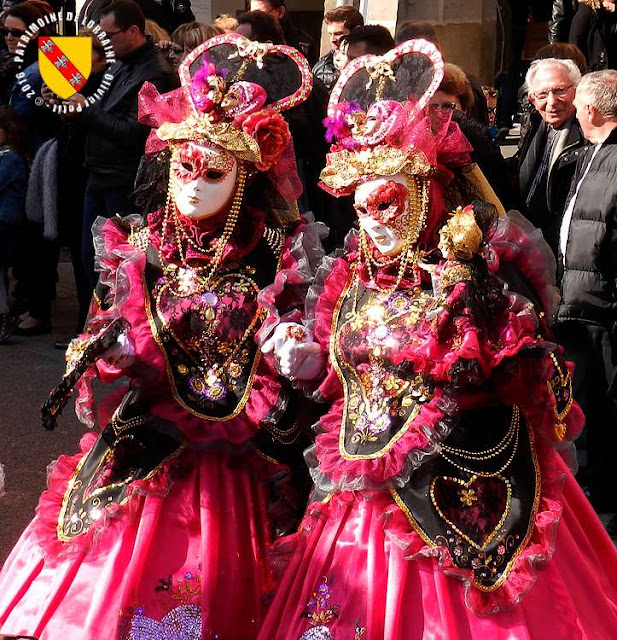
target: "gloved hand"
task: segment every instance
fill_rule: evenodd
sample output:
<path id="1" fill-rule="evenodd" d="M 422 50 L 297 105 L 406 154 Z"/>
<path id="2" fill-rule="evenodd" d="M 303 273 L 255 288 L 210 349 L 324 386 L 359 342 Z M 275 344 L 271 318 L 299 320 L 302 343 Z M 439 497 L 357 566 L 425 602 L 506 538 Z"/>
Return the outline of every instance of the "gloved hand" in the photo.
<path id="1" fill-rule="evenodd" d="M 272 352 L 278 364 L 279 369 L 282 374 L 292 379 L 307 380 L 312 380 L 320 374 L 324 366 L 324 355 L 319 344 L 313 341 L 313 337 L 307 329 L 298 323 L 281 323 L 275 329 L 272 335 L 262 346 L 262 352 L 266 354 Z"/>

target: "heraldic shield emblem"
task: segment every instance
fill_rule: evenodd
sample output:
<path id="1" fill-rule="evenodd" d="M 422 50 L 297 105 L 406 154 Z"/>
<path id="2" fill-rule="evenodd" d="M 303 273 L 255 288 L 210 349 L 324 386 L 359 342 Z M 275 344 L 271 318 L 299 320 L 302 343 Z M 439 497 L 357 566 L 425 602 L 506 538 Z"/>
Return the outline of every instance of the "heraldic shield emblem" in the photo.
<path id="1" fill-rule="evenodd" d="M 92 41 L 90 37 L 77 36 L 73 37 L 56 36 L 50 37 L 40 37 L 39 38 L 38 60 L 40 72 L 43 80 L 52 91 L 65 100 L 82 89 L 90 75 L 92 63 Z"/>

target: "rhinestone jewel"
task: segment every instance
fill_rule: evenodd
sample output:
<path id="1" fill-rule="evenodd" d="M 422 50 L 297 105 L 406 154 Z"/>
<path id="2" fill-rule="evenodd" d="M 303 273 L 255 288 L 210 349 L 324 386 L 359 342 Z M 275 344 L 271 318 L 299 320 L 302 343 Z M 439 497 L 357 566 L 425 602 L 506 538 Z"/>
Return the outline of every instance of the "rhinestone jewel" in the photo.
<path id="1" fill-rule="evenodd" d="M 211 307 L 216 307 L 218 300 L 218 296 L 213 292 L 209 291 L 202 294 L 201 298 L 204 305 Z"/>
<path id="2" fill-rule="evenodd" d="M 310 629 L 303 633 L 299 640 L 334 640 L 334 637 L 330 630 L 325 626 L 318 626 Z"/>
<path id="3" fill-rule="evenodd" d="M 200 640 L 202 636 L 201 608 L 196 605 L 182 605 L 167 613 L 160 622 L 142 615 L 134 616 L 131 623 L 131 640 Z"/>

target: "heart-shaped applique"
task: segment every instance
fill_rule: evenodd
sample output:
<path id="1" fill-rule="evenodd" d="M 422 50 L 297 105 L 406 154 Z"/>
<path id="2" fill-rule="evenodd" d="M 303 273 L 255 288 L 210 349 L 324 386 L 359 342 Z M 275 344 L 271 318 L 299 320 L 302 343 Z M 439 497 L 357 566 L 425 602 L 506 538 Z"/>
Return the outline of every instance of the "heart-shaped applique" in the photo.
<path id="1" fill-rule="evenodd" d="M 432 480 L 430 488 L 431 500 L 439 516 L 456 532 L 478 549 L 484 551 L 498 534 L 506 519 L 510 510 L 512 494 L 511 483 L 501 476 L 484 477 L 474 475 L 467 481 L 452 477 L 438 476 Z"/>

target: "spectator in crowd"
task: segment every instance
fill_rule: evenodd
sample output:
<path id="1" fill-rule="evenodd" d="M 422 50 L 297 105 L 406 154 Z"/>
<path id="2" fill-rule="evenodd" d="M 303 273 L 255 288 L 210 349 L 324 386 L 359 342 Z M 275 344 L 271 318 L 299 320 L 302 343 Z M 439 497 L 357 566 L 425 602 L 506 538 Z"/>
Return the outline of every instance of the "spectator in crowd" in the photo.
<path id="1" fill-rule="evenodd" d="M 261 42 L 269 42 L 275 44 L 286 44 L 285 36 L 280 22 L 271 14 L 261 11 L 247 11 L 238 16 L 238 23 L 235 32 L 251 40 L 255 40 Z"/>
<path id="2" fill-rule="evenodd" d="M 455 109 L 466 114 L 473 104 L 474 99 L 471 85 L 464 71 L 459 67 L 450 63 L 446 63 L 444 67 L 444 76 L 439 88 L 432 97 L 430 104 L 434 106 L 451 109 Z"/>
<path id="3" fill-rule="evenodd" d="M 160 45 L 164 52 L 168 44 L 168 55 L 173 67 L 177 69 L 186 56 L 200 44 L 221 33 L 217 28 L 203 23 L 193 21 L 179 26 L 171 35 L 171 42 Z"/>
<path id="4" fill-rule="evenodd" d="M 159 23 L 170 33 L 171 33 L 182 24 L 195 21 L 195 16 L 192 10 L 190 0 L 161 0 L 161 4 L 164 14 L 163 22 Z"/>
<path id="5" fill-rule="evenodd" d="M 517 107 L 518 92 L 521 84 L 521 64 L 529 15 L 529 3 L 518 0 L 496 0 L 497 18 L 497 41 L 499 45 L 497 50 L 495 80 L 495 86 L 499 93 L 498 99 L 496 125 L 498 129 L 497 140 L 504 140 L 512 127 L 514 117 Z"/>
<path id="6" fill-rule="evenodd" d="M 55 296 L 57 275 L 56 270 L 56 246 L 43 236 L 43 224 L 27 221 L 20 229 L 13 268 L 16 283 L 14 292 L 16 303 L 14 311 L 20 318 L 14 333 L 22 335 L 34 335 L 50 332 L 51 303 Z M 21 57 L 23 62 L 15 63 L 13 72 L 24 73 L 19 79 L 15 74 L 10 86 L 8 104 L 15 110 L 25 126 L 27 137 L 27 156 L 32 159 L 41 145 L 53 136 L 58 126 L 58 118 L 46 107 L 37 105 L 36 98 L 40 97 L 43 81 L 39 70 L 38 55 L 38 36 L 55 34 L 52 25 L 45 25 L 30 37 Z M 52 7 L 45 2 L 31 0 L 14 5 L 5 12 L 3 34 L 9 53 L 14 56 L 23 50 L 17 45 L 30 25 L 52 12 Z M 25 92 L 22 87 L 32 87 Z"/>
<path id="7" fill-rule="evenodd" d="M 135 211 L 130 199 L 136 173 L 144 149 L 148 128 L 138 123 L 138 91 L 146 81 L 153 83 L 161 93 L 178 85 L 177 77 L 163 58 L 162 53 L 145 35 L 145 17 L 138 5 L 130 0 L 116 0 L 101 12 L 100 26 L 108 33 L 118 62 L 109 70 L 114 76 L 111 86 L 101 100 L 78 115 L 86 130 L 86 165 L 88 169 L 88 182 L 86 190 L 84 209 L 84 232 L 82 242 L 82 256 L 93 288 L 96 284 L 91 227 L 97 216 L 109 217 L 116 214 L 126 215 Z M 86 100 L 80 93 L 70 98 L 70 105 L 84 107 Z"/>
<path id="8" fill-rule="evenodd" d="M 395 41 L 397 45 L 408 40 L 415 39 L 423 39 L 433 43 L 441 51 L 441 45 L 435 28 L 432 24 L 427 22 L 405 21 L 398 26 L 395 35 Z"/>
<path id="9" fill-rule="evenodd" d="M 229 14 L 225 13 L 220 15 L 216 17 L 212 24 L 213 27 L 217 29 L 222 33 L 231 33 L 235 32 L 238 22 L 236 18 Z"/>
<path id="10" fill-rule="evenodd" d="M 10 86 L 13 81 L 15 72 L 13 62 L 13 56 L 9 51 L 7 45 L 6 40 L 3 34 L 4 22 L 5 17 L 3 13 L 0 13 L 0 104 L 8 104 Z"/>
<path id="11" fill-rule="evenodd" d="M 7 285 L 8 281 L 8 269 L 12 266 L 17 247 L 18 230 L 25 220 L 25 202 L 27 178 L 27 163 L 24 155 L 26 138 L 23 125 L 16 112 L 8 106 L 1 105 L 0 110 L 0 343 L 6 342 L 14 329 L 14 321 L 9 309 Z"/>
<path id="12" fill-rule="evenodd" d="M 146 24 L 145 29 L 146 36 L 149 36 L 156 45 L 161 42 L 165 42 L 170 40 L 170 36 L 166 30 L 158 25 L 155 21 L 150 19 L 146 19 L 145 24 Z"/>
<path id="13" fill-rule="evenodd" d="M 190 0 L 135 0 L 144 14 L 146 18 L 154 21 L 169 33 L 171 33 L 181 24 L 195 20 L 195 17 L 191 9 L 191 5 Z M 104 8 L 110 4 L 113 0 L 86 0 L 81 9 L 79 15 L 79 24 L 84 25 L 91 21 L 95 24 L 99 22 Z"/>
<path id="14" fill-rule="evenodd" d="M 364 24 L 364 20 L 362 14 L 354 8 L 346 5 L 338 7 L 325 14 L 324 21 L 331 46 L 331 50 L 318 61 L 313 68 L 314 75 L 322 81 L 328 90 L 331 89 L 339 75 L 339 71 L 335 64 L 335 56 L 339 49 L 341 38 L 348 35 L 352 30 Z"/>
<path id="15" fill-rule="evenodd" d="M 569 200 L 559 234 L 559 265 L 561 272 L 561 299 L 557 314 L 556 328 L 569 360 L 574 361 L 574 395 L 585 413 L 587 436 L 587 468 L 580 471 L 579 482 L 588 488 L 591 502 L 596 510 L 602 512 L 617 512 L 617 493 L 615 489 L 615 453 L 617 447 L 617 296 L 615 287 L 617 272 L 617 71 L 606 70 L 585 75 L 578 85 L 574 101 L 576 113 L 583 135 L 592 144 L 578 161 Z"/>
<path id="16" fill-rule="evenodd" d="M 497 134 L 496 117 L 498 92 L 494 87 L 486 85 L 482 85 L 481 88 L 486 100 L 488 116 L 488 122 L 489 132 L 493 140 Z"/>
<path id="17" fill-rule="evenodd" d="M 567 43 L 569 38 L 570 31 L 573 18 L 577 11 L 579 2 L 576 0 L 553 0 L 552 5 L 552 13 L 548 28 L 549 44 L 563 43 Z"/>
<path id="18" fill-rule="evenodd" d="M 549 58 L 533 61 L 526 77 L 530 100 L 535 109 L 528 132 L 522 141 L 516 157 L 521 210 L 533 224 L 541 229 L 551 249 L 557 256 L 559 229 L 575 167 L 585 141 L 575 116 L 574 99 L 581 74 L 573 60 Z"/>
<path id="19" fill-rule="evenodd" d="M 381 25 L 364 25 L 355 29 L 349 34 L 341 39 L 341 47 L 346 57 L 346 64 L 354 59 L 367 54 L 382 55 L 395 47 L 395 42 L 389 30 L 385 27 Z"/>
<path id="20" fill-rule="evenodd" d="M 475 110 L 475 99 L 471 84 L 465 72 L 459 67 L 448 62 L 444 66 L 444 76 L 439 88 L 431 98 L 430 106 L 452 110 L 452 118 L 459 126 L 473 147 L 471 154 L 472 159 L 482 171 L 498 197 L 506 208 L 512 205 L 513 199 L 507 176 L 507 166 L 498 146 L 493 143 L 486 121 L 480 121 L 474 116 Z M 484 100 L 484 109 L 486 112 L 486 104 Z"/>
<path id="21" fill-rule="evenodd" d="M 535 58 L 536 60 L 548 58 L 565 59 L 570 59 L 578 66 L 582 76 L 587 72 L 587 64 L 585 56 L 582 52 L 575 44 L 560 42 L 558 43 L 550 44 L 540 48 L 536 53 Z"/>
<path id="22" fill-rule="evenodd" d="M 318 61 L 318 49 L 314 39 L 308 34 L 295 25 L 291 19 L 284 0 L 250 0 L 250 11 L 259 11 L 264 12 L 273 16 L 279 21 L 283 31 L 286 44 L 299 50 L 306 58 L 312 66 Z"/>
<path id="23" fill-rule="evenodd" d="M 57 122 L 46 107 L 37 105 L 35 98 L 40 96 L 43 81 L 39 70 L 38 55 L 38 36 L 54 35 L 53 25 L 46 25 L 31 36 L 21 56 L 23 63 L 15 64 L 14 69 L 25 74 L 22 78 L 14 78 L 11 84 L 8 103 L 15 110 L 26 125 L 29 136 L 29 151 L 32 156 L 42 142 L 52 136 Z M 4 13 L 4 26 L 1 30 L 10 54 L 16 56 L 20 39 L 25 33 L 27 28 L 41 18 L 52 12 L 52 7 L 46 3 L 31 0 L 14 5 Z M 35 95 L 29 96 L 31 92 L 22 90 L 27 84 L 31 87 Z"/>
<path id="24" fill-rule="evenodd" d="M 584 55 L 577 46 L 569 43 L 556 43 L 547 45 L 538 50 L 534 59 L 538 60 L 547 58 L 566 59 L 572 60 L 578 67 L 582 75 L 586 73 L 587 69 L 587 63 Z M 519 91 L 520 125 L 519 141 L 522 141 L 526 137 L 532 122 L 532 118 L 536 111 L 529 99 L 527 85 L 523 84 Z"/>
<path id="25" fill-rule="evenodd" d="M 572 22 L 569 39 L 570 43 L 575 44 L 582 51 L 586 58 L 589 71 L 594 71 L 608 68 L 617 69 L 617 14 L 615 10 L 615 0 L 580 0 L 577 11 Z"/>
<path id="26" fill-rule="evenodd" d="M 85 144 L 86 134 L 85 123 L 79 118 L 67 118 L 62 121 L 54 140 L 42 147 L 33 164 L 29 183 L 27 205 L 31 203 L 37 208 L 51 208 L 41 195 L 56 187 L 51 201 L 55 206 L 53 211 L 43 210 L 39 216 L 45 219 L 54 215 L 56 247 L 65 246 L 69 249 L 73 269 L 78 301 L 78 314 L 75 327 L 75 335 L 83 330 L 92 294 L 91 281 L 82 259 L 83 218 L 85 192 L 88 175 L 85 166 Z M 102 43 L 94 33 L 85 29 L 78 35 L 91 37 L 92 43 L 92 68 L 86 84 L 80 92 L 86 97 L 93 95 L 99 87 L 107 65 L 106 55 Z M 44 86 L 43 97 L 53 105 L 62 101 Z M 64 350 L 73 336 L 62 338 L 55 343 L 56 348 Z M 55 159 L 55 163 L 46 162 L 46 158 Z"/>

